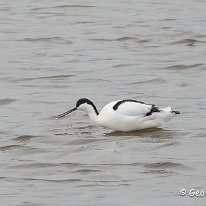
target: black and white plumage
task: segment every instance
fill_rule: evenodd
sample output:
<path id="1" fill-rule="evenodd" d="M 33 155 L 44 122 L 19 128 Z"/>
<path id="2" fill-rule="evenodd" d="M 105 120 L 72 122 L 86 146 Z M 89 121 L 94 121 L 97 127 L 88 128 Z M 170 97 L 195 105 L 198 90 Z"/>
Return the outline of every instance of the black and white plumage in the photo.
<path id="1" fill-rule="evenodd" d="M 96 107 L 93 102 L 86 98 L 82 98 L 77 101 L 76 107 L 64 113 L 57 116 L 59 118 L 63 117 L 72 112 L 76 110 L 81 110 L 87 113 L 91 121 L 98 125 L 116 130 L 117 131 L 128 131 L 139 130 L 158 127 L 164 122 L 168 121 L 181 112 L 177 111 L 171 111 L 171 107 L 161 108 L 158 107 L 153 104 L 147 104 L 143 102 L 134 100 L 120 100 L 111 102 L 104 106 L 100 113 L 98 111 Z"/>

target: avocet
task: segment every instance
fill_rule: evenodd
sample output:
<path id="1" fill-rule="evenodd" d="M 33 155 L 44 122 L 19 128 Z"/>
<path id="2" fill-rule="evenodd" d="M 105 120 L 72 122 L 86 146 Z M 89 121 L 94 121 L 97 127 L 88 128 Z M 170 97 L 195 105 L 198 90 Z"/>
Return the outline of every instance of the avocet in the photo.
<path id="1" fill-rule="evenodd" d="M 87 113 L 91 121 L 97 125 L 105 127 L 110 128 L 117 131 L 130 131 L 139 130 L 158 127 L 163 123 L 172 119 L 176 115 L 181 113 L 178 111 L 173 111 L 170 107 L 162 108 L 158 107 L 153 104 L 147 104 L 143 102 L 135 100 L 127 99 L 129 100 L 121 100 L 113 101 L 104 106 L 102 110 L 99 113 L 96 107 L 92 101 L 86 98 L 82 98 L 77 101 L 76 106 L 72 109 L 57 116 L 57 118 L 61 118 L 76 110 L 81 110 Z"/>

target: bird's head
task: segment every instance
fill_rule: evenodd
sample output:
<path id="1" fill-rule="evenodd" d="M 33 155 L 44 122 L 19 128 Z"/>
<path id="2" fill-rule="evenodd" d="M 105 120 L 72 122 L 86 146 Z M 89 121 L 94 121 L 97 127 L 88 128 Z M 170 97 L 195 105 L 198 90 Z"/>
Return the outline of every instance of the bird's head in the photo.
<path id="1" fill-rule="evenodd" d="M 74 111 L 79 110 L 85 111 L 85 112 L 89 114 L 93 112 L 97 113 L 95 114 L 98 115 L 98 112 L 93 102 L 90 100 L 86 98 L 82 98 L 78 100 L 76 104 L 76 105 L 77 106 L 72 109 L 68 111 L 57 116 L 57 118 L 60 118 L 65 116 Z"/>
<path id="2" fill-rule="evenodd" d="M 92 108 L 94 104 L 93 103 L 93 102 L 86 98 L 82 98 L 78 100 L 76 104 L 76 107 L 75 108 L 80 110 L 87 111 L 88 108 L 92 106 Z"/>

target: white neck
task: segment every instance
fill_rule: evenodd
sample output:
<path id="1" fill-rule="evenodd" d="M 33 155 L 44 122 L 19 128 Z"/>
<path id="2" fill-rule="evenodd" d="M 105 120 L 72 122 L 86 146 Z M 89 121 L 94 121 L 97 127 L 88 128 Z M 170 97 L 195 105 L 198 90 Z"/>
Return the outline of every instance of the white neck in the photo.
<path id="1" fill-rule="evenodd" d="M 86 112 L 88 115 L 91 121 L 96 124 L 99 124 L 99 117 L 92 105 L 85 104 L 81 106 L 80 107 L 79 109 Z"/>
<path id="2" fill-rule="evenodd" d="M 96 124 L 99 124 L 99 120 L 98 115 L 94 112 L 90 113 L 88 113 L 88 115 L 91 121 Z"/>

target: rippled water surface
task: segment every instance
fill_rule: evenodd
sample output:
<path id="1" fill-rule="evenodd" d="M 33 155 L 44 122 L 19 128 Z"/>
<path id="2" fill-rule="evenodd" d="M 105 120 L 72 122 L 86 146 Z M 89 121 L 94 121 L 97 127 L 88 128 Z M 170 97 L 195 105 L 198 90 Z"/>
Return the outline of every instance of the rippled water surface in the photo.
<path id="1" fill-rule="evenodd" d="M 1 116 L 0 131 L 0 195 L 1 205 L 11 206 L 68 205 L 81 206 L 112 205 L 118 206 L 149 205 L 205 205 L 206 197 L 181 197 L 178 191 L 182 188 L 189 190 L 193 188 L 197 191 L 206 191 L 206 130 L 205 126 L 206 110 L 206 16 L 206 2 L 199 0 L 168 1 L 158 0 L 98 1 L 94 0 L 60 1 L 49 0 L 9 1 L 2 1 L 0 3 L 0 47 L 1 51 L 0 78 L 0 112 Z M 92 99 L 100 110 L 108 102 L 119 99 L 135 99 L 163 106 L 171 105 L 175 110 L 181 111 L 181 115 L 166 124 L 162 128 L 128 133 L 117 132 L 93 125 L 84 113 L 78 112 L 58 121 L 51 117 L 72 108 L 80 97 Z"/>

